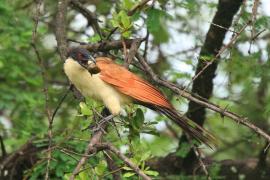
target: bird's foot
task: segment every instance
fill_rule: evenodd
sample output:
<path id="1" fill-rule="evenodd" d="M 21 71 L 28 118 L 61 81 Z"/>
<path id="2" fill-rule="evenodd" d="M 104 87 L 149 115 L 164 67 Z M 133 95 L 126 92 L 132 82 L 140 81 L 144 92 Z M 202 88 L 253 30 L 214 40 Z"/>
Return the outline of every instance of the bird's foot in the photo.
<path id="1" fill-rule="evenodd" d="M 111 115 L 104 117 L 98 122 L 97 121 L 96 125 L 92 124 L 87 127 L 88 128 L 83 129 L 83 131 L 89 129 L 90 129 L 94 132 L 101 130 L 103 130 L 102 125 L 104 125 L 104 123 L 106 123 L 113 119 L 115 116 L 116 115 L 112 115 L 111 113 Z"/>
<path id="2" fill-rule="evenodd" d="M 116 116 L 114 115 L 110 114 L 112 115 L 106 116 L 108 117 L 103 117 L 98 123 L 99 126 L 103 125 L 104 123 L 108 122 L 114 118 Z"/>

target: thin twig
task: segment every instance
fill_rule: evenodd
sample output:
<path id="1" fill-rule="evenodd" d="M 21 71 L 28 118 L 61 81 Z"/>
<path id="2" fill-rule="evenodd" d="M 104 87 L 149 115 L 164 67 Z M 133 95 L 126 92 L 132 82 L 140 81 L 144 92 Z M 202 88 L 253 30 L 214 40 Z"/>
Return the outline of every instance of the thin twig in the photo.
<path id="1" fill-rule="evenodd" d="M 116 148 L 111 144 L 109 143 L 101 143 L 96 145 L 97 147 L 101 147 L 105 148 L 109 150 L 119 157 L 120 159 L 124 161 L 125 164 L 131 168 L 140 176 L 145 180 L 151 180 L 151 178 L 145 174 L 142 170 L 127 157 L 123 154 Z"/>
<path id="2" fill-rule="evenodd" d="M 79 173 L 81 168 L 85 163 L 88 158 L 88 155 L 91 153 L 95 153 L 93 152 L 97 149 L 94 146 L 98 143 L 100 142 L 101 138 L 104 133 L 103 129 L 105 129 L 108 124 L 108 120 L 107 122 L 103 123 L 100 128 L 96 131 L 95 131 L 94 135 L 90 138 L 89 142 L 85 150 L 84 154 L 73 171 L 72 174 L 69 179 L 72 180 L 74 180 L 76 175 Z M 105 115 L 109 115 L 108 114 L 104 109 L 103 112 L 105 112 Z"/>
<path id="3" fill-rule="evenodd" d="M 78 159 L 72 155 L 72 154 L 67 151 L 63 149 L 59 149 L 59 151 L 65 154 L 73 159 L 77 162 L 80 160 Z"/>
<path id="4" fill-rule="evenodd" d="M 262 30 L 253 36 L 252 41 L 256 40 L 258 37 L 259 36 L 264 32 L 267 30 L 265 29 Z"/>
<path id="5" fill-rule="evenodd" d="M 218 106 L 219 105 L 214 104 L 203 98 L 197 95 L 194 95 L 180 88 L 176 85 L 167 81 L 161 79 L 153 72 L 152 68 L 148 65 L 146 61 L 142 56 L 137 53 L 136 56 L 139 61 L 144 68 L 147 73 L 149 74 L 152 79 L 152 80 L 161 85 L 170 89 L 174 92 L 189 100 L 197 103 L 220 114 L 229 118 L 233 120 L 237 123 L 239 123 L 249 128 L 258 134 L 263 137 L 269 142 L 270 142 L 270 136 L 261 129 L 255 125 L 250 122 L 247 117 L 242 117 L 236 114 Z"/>
<path id="6" fill-rule="evenodd" d="M 103 136 L 103 132 L 102 130 L 98 130 L 93 136 L 90 140 L 88 145 L 86 149 L 85 148 L 85 152 L 84 154 L 78 163 L 75 169 L 74 169 L 72 174 L 69 179 L 72 180 L 74 180 L 76 175 L 79 173 L 81 168 L 85 163 L 88 158 L 90 153 L 92 153 L 95 149 L 94 150 L 94 145 L 98 143 L 100 141 L 102 134 Z"/>
<path id="7" fill-rule="evenodd" d="M 51 111 L 49 105 L 48 83 L 48 77 L 47 79 L 46 69 L 44 64 L 44 60 L 42 59 L 38 50 L 36 46 L 37 30 L 39 21 L 39 17 L 41 13 L 40 10 L 40 8 L 43 2 L 42 0 L 38 0 L 37 3 L 36 7 L 36 11 L 34 19 L 34 25 L 32 35 L 32 40 L 31 44 L 34 50 L 37 57 L 39 66 L 40 66 L 42 79 L 43 79 L 43 91 L 45 98 L 45 110 L 47 117 L 49 125 L 48 128 L 48 140 L 49 142 L 48 149 L 51 149 L 52 141 L 52 136 L 53 138 L 52 131 L 52 124 Z M 49 171 L 51 156 L 51 151 L 49 150 L 47 154 L 47 162 L 45 180 L 49 179 Z"/>
<path id="8" fill-rule="evenodd" d="M 71 84 L 64 94 L 62 98 L 60 100 L 54 111 L 52 115 L 52 120 L 53 122 L 54 118 L 62 104 L 70 91 L 72 89 L 73 85 Z"/>
<path id="9" fill-rule="evenodd" d="M 151 0 L 143 0 L 140 2 L 131 9 L 128 13 L 129 16 L 132 16 L 137 10 L 141 8 Z"/>
<path id="10" fill-rule="evenodd" d="M 124 61 L 126 64 L 127 60 L 127 47 L 125 42 L 123 38 L 122 41 L 122 42 L 124 57 Z"/>
<path id="11" fill-rule="evenodd" d="M 191 137 L 186 136 L 188 139 L 189 143 L 191 146 L 199 162 L 200 166 L 201 166 L 203 171 L 205 174 L 207 178 L 207 180 L 211 180 L 212 178 L 210 176 L 205 164 L 204 163 L 201 157 L 201 154 L 197 147 L 193 144 L 191 139 L 189 138 Z"/>
<path id="12" fill-rule="evenodd" d="M 102 35 L 101 30 L 98 23 L 98 19 L 97 19 L 96 15 L 89 10 L 82 4 L 77 0 L 71 0 L 71 3 L 80 13 L 81 11 L 82 15 L 86 17 L 88 21 L 89 24 L 91 24 L 95 32 L 96 33 L 100 36 L 101 40 L 103 38 Z"/>
<path id="13" fill-rule="evenodd" d="M 250 43 L 248 52 L 250 55 L 251 51 L 251 47 L 253 43 L 255 38 L 254 39 L 255 33 L 255 24 L 257 17 L 257 12 L 260 0 L 254 0 L 254 3 L 252 9 L 252 16 L 251 29 L 252 27 L 251 34 Z"/>
<path id="14" fill-rule="evenodd" d="M 121 173 L 119 172 L 122 168 L 121 167 L 119 168 L 115 162 L 111 157 L 112 155 L 110 151 L 103 151 L 105 156 L 106 162 L 107 160 L 108 168 L 111 171 L 108 174 L 103 176 L 104 177 L 110 174 L 112 174 L 113 179 L 116 180 L 121 180 Z"/>
<path id="15" fill-rule="evenodd" d="M 147 28 L 147 33 L 145 37 L 145 44 L 143 56 L 145 59 L 147 55 L 148 46 L 149 40 L 149 36 L 150 34 Z"/>
<path id="16" fill-rule="evenodd" d="M 150 1 L 151 0 L 144 0 L 142 1 L 132 8 L 127 14 L 128 16 L 132 16 L 138 9 L 143 7 L 146 3 Z M 115 33 L 118 29 L 118 27 L 114 27 L 116 28 L 112 29 L 106 39 L 107 40 L 109 40 L 113 33 Z M 154 1 L 153 0 L 152 6 L 154 5 Z"/>
<path id="17" fill-rule="evenodd" d="M 229 48 L 233 45 L 240 35 L 246 28 L 251 22 L 250 20 L 249 22 L 244 25 L 237 34 L 234 34 L 234 35 L 230 42 L 221 49 L 219 51 L 215 56 L 215 57 L 210 60 L 211 61 L 206 60 L 208 61 L 204 67 L 196 74 L 185 88 L 184 91 L 188 89 L 188 88 L 192 83 L 193 82 L 208 68 L 212 63 L 213 65 L 213 62 L 219 58 L 221 54 L 222 54 Z M 180 95 L 182 96 L 181 93 Z"/>
<path id="18" fill-rule="evenodd" d="M 237 34 L 240 32 L 237 32 L 228 28 L 222 26 L 214 23 L 212 22 L 208 22 L 215 26 L 225 30 L 228 31 L 235 33 L 233 34 Z"/>
<path id="19" fill-rule="evenodd" d="M 118 28 L 116 27 L 113 29 L 112 29 L 106 39 L 107 40 L 109 40 L 114 33 L 114 31 L 115 33 Z"/>

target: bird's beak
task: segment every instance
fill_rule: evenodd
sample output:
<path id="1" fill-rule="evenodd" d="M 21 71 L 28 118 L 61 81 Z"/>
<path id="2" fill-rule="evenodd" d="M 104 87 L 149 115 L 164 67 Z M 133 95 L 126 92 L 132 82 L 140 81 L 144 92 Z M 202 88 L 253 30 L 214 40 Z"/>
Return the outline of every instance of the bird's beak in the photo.
<path id="1" fill-rule="evenodd" d="M 96 61 L 94 57 L 90 55 L 88 60 L 88 64 L 94 63 L 95 65 L 96 63 Z"/>

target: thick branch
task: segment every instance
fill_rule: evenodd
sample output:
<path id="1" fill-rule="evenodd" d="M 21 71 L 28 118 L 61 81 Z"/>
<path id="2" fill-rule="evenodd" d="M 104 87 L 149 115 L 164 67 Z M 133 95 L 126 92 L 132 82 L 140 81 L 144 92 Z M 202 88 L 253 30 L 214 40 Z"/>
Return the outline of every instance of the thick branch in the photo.
<path id="1" fill-rule="evenodd" d="M 137 54 L 138 48 L 139 48 L 142 41 L 141 39 L 134 39 L 129 50 L 129 51 L 126 62 L 124 64 L 125 68 L 126 66 L 127 68 L 132 61 L 135 56 L 136 52 Z"/>
<path id="2" fill-rule="evenodd" d="M 101 52 L 99 51 L 103 52 L 111 50 L 120 49 L 123 47 L 122 41 L 120 40 L 117 40 L 113 41 L 103 41 L 99 43 L 83 45 L 79 46 L 83 48 L 84 48 L 92 52 Z M 132 42 L 138 40 L 142 40 L 140 39 L 128 39 L 124 41 L 126 42 L 125 43 L 128 49 L 129 47 L 130 49 Z"/>
<path id="3" fill-rule="evenodd" d="M 108 124 L 108 121 L 105 121 L 94 134 L 90 140 L 89 139 L 89 143 L 85 150 L 84 155 L 80 160 L 69 179 L 72 180 L 74 180 L 76 175 L 80 172 L 81 167 L 83 166 L 88 158 L 88 155 L 94 153 L 96 149 L 94 146 L 99 143 L 100 143 L 103 133 L 104 135 L 104 130 Z M 108 109 L 104 109 L 102 113 L 102 116 L 106 117 L 110 114 Z"/>
<path id="4" fill-rule="evenodd" d="M 218 64 L 217 60 L 221 54 L 233 44 L 239 36 L 245 29 L 247 27 L 248 23 L 244 26 L 242 28 L 238 34 L 235 34 L 228 45 L 222 48 L 223 42 L 226 34 L 232 23 L 234 15 L 236 14 L 240 7 L 243 0 L 219 0 L 217 11 L 212 21 L 210 28 L 208 32 L 203 46 L 200 53 L 200 56 L 195 75 L 192 79 L 193 83 L 192 89 L 192 93 L 197 94 L 202 97 L 208 99 L 212 96 L 213 88 L 214 84 L 213 81 Z M 206 108 L 200 104 L 193 101 L 190 101 L 188 106 L 187 117 L 202 126 L 206 118 Z M 192 150 L 187 156 L 184 161 L 184 166 L 187 171 L 191 171 L 195 165 L 197 159 L 194 151 Z M 187 141 L 187 137 L 182 136 L 181 140 Z M 211 59 L 211 61 L 203 59 L 206 57 Z M 223 27 L 221 28 L 215 25 Z"/>
<path id="5" fill-rule="evenodd" d="M 70 0 L 59 0 L 58 3 L 58 11 L 56 17 L 55 32 L 57 43 L 58 50 L 62 61 L 64 61 L 66 58 L 67 52 L 67 48 L 66 31 L 66 22 L 67 8 L 69 1 Z"/>

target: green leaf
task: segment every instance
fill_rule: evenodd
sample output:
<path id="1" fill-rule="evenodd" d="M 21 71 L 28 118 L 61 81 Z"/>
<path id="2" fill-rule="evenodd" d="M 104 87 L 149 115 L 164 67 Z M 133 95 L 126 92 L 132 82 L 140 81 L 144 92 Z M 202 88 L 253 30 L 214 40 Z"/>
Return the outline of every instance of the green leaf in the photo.
<path id="1" fill-rule="evenodd" d="M 119 16 L 124 29 L 128 29 L 130 27 L 131 23 L 130 18 L 125 11 L 123 11 L 123 10 L 119 12 L 118 16 Z"/>
<path id="2" fill-rule="evenodd" d="M 127 15 L 127 13 L 123 10 L 122 10 L 117 14 L 118 13 L 113 13 L 113 18 L 111 19 L 111 23 L 113 27 L 118 27 L 120 31 L 122 36 L 126 38 L 130 37 L 131 36 L 131 32 L 130 30 L 132 26 L 132 24 L 131 17 Z"/>
<path id="3" fill-rule="evenodd" d="M 106 160 L 103 160 L 99 162 L 99 163 L 94 169 L 98 176 L 99 174 L 99 176 L 103 175 L 106 169 L 107 165 L 105 161 Z"/>
<path id="4" fill-rule="evenodd" d="M 156 171 L 148 170 L 143 172 L 146 174 L 152 176 L 158 176 L 160 174 Z"/>
<path id="5" fill-rule="evenodd" d="M 79 107 L 80 105 L 81 110 L 80 108 L 82 114 L 87 116 L 91 115 L 91 111 L 84 102 L 80 102 Z"/>
<path id="6" fill-rule="evenodd" d="M 0 69 L 4 67 L 4 64 L 1 60 L 0 63 Z"/>
<path id="7" fill-rule="evenodd" d="M 211 165 L 209 169 L 209 173 L 210 177 L 217 177 L 219 174 L 221 169 L 221 165 L 216 163 L 215 163 Z"/>
<path id="8" fill-rule="evenodd" d="M 119 27 L 120 26 L 117 20 L 118 19 L 112 19 L 111 22 L 112 26 L 115 27 Z"/>
<path id="9" fill-rule="evenodd" d="M 144 153 L 143 153 L 141 157 L 141 161 L 145 161 L 151 157 L 151 153 L 152 152 L 148 151 Z"/>
<path id="10" fill-rule="evenodd" d="M 123 8 L 127 10 L 130 10 L 133 6 L 134 5 L 133 1 L 129 0 L 123 0 Z"/>
<path id="11" fill-rule="evenodd" d="M 139 165 L 139 161 L 137 159 L 133 157 L 133 158 L 130 159 L 134 164 Z"/>
<path id="12" fill-rule="evenodd" d="M 129 172 L 126 173 L 122 176 L 125 177 L 127 178 L 135 175 L 135 173 Z"/>
<path id="13" fill-rule="evenodd" d="M 64 180 L 69 180 L 69 179 L 72 174 L 73 173 L 66 173 L 64 176 Z"/>
<path id="14" fill-rule="evenodd" d="M 204 61 L 211 61 L 213 58 L 213 56 L 207 56 L 204 55 L 200 56 L 200 59 Z"/>
<path id="15" fill-rule="evenodd" d="M 168 41 L 169 39 L 169 35 L 165 26 L 165 23 L 164 18 L 169 16 L 164 11 L 157 9 L 152 9 L 152 8 L 147 11 L 147 19 L 146 21 L 147 27 L 149 31 L 154 37 L 155 42 L 158 43 L 163 43 Z"/>
<path id="16" fill-rule="evenodd" d="M 131 35 L 131 31 L 126 31 L 122 33 L 122 36 L 126 38 L 129 38 Z"/>
<path id="17" fill-rule="evenodd" d="M 89 179 L 89 178 L 88 174 L 86 170 L 82 171 L 80 174 L 79 172 L 78 178 L 79 176 L 80 180 L 84 180 Z"/>
<path id="18" fill-rule="evenodd" d="M 89 42 L 94 43 L 96 43 L 100 41 L 101 39 L 99 35 L 98 34 L 94 34 L 96 35 L 90 37 L 89 40 Z"/>
<path id="19" fill-rule="evenodd" d="M 137 108 L 135 118 L 134 116 L 134 121 L 133 123 L 136 129 L 140 130 L 143 126 L 145 118 L 144 120 L 144 114 L 142 110 L 143 109 Z"/>
<path id="20" fill-rule="evenodd" d="M 181 143 L 179 148 L 177 152 L 176 151 L 176 155 L 182 158 L 186 157 L 186 156 L 189 152 L 191 148 L 190 144 L 186 142 L 182 142 L 184 143 Z"/>
<path id="21" fill-rule="evenodd" d="M 133 170 L 129 167 L 125 166 L 121 168 L 128 171 L 129 171 Z"/>
<path id="22" fill-rule="evenodd" d="M 109 3 L 106 1 L 99 1 L 99 3 L 96 3 L 96 6 L 97 10 L 99 13 L 107 15 L 109 13 L 112 6 L 111 7 L 111 3 Z"/>

